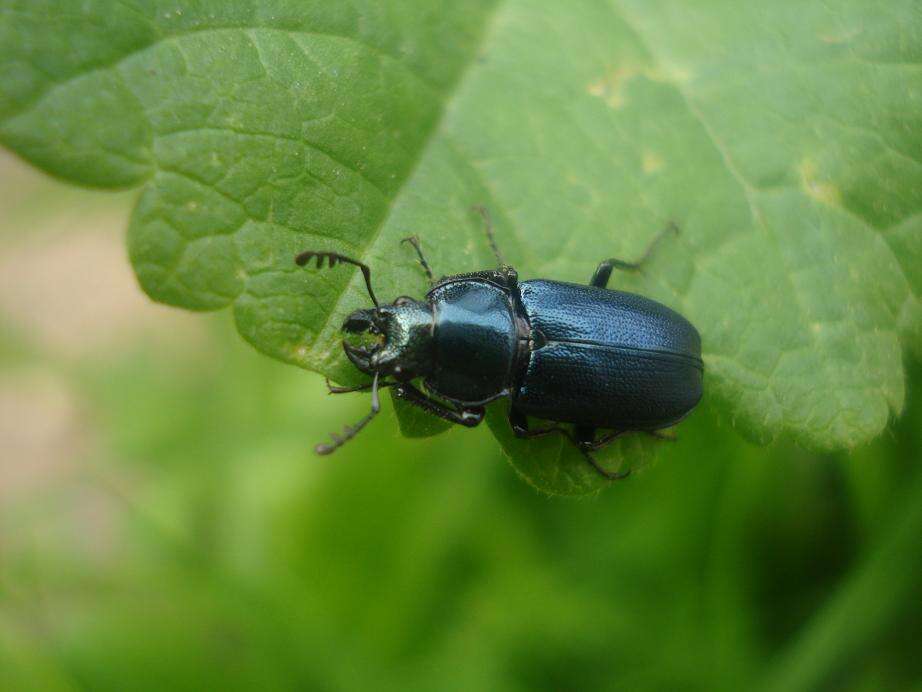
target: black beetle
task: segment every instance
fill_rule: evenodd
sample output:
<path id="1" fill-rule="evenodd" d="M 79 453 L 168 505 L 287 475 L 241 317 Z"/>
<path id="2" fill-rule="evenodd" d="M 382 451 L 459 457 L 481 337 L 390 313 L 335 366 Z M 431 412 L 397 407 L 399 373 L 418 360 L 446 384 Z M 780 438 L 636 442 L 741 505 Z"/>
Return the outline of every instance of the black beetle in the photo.
<path id="1" fill-rule="evenodd" d="M 296 256 L 299 267 L 315 257 L 318 267 L 344 262 L 360 267 L 374 308 L 356 310 L 344 321 L 342 332 L 374 339 L 370 346 L 342 343 L 347 357 L 358 369 L 374 377 L 371 383 L 349 388 L 329 386 L 331 394 L 372 390 L 372 411 L 330 444 L 317 445 L 316 452 L 328 455 L 357 434 L 379 411 L 379 388 L 390 387 L 399 398 L 451 422 L 474 428 L 484 419 L 485 404 L 502 397 L 510 398 L 509 420 L 515 435 L 524 439 L 553 434 L 566 436 L 601 475 L 613 480 L 628 475 L 602 469 L 591 453 L 627 432 L 656 433 L 680 421 L 696 406 L 702 394 L 701 338 L 694 326 L 674 311 L 646 297 L 605 288 L 613 269 L 637 270 L 672 224 L 655 238 L 637 263 L 608 259 L 599 265 L 588 286 L 541 279 L 519 282 L 516 271 L 504 263 L 495 242 L 488 212 L 476 207 L 484 218 L 487 237 L 500 268 L 434 279 L 416 236 L 403 240 L 412 245 L 431 285 L 424 301 L 402 296 L 389 305 L 380 305 L 372 289 L 368 265 L 333 252 L 307 251 Z M 528 416 L 570 425 L 529 429 Z M 428 396 L 411 383 L 421 377 Z M 597 438 L 596 429 L 610 431 Z"/>

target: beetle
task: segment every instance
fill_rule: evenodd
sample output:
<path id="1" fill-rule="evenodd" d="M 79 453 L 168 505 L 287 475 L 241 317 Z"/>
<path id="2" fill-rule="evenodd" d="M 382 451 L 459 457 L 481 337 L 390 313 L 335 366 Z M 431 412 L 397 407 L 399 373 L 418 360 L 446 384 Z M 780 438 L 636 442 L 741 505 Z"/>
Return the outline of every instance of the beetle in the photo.
<path id="1" fill-rule="evenodd" d="M 353 311 L 342 324 L 344 352 L 353 365 L 373 378 L 370 383 L 354 387 L 327 386 L 332 394 L 371 391 L 371 412 L 315 451 L 320 454 L 331 454 L 362 430 L 380 410 L 379 389 L 390 387 L 396 397 L 452 423 L 474 428 L 484 420 L 485 404 L 504 397 L 510 400 L 508 419 L 514 433 L 519 439 L 561 435 L 573 444 L 598 473 L 610 480 L 622 479 L 631 472 L 612 472 L 601 466 L 592 454 L 625 433 L 640 432 L 666 438 L 660 431 L 685 418 L 701 399 L 703 370 L 700 335 L 691 323 L 668 307 L 643 296 L 606 288 L 613 270 L 639 270 L 666 232 L 679 230 L 673 223 L 655 237 L 637 262 L 609 259 L 601 262 L 587 286 L 544 279 L 519 281 L 516 271 L 502 260 L 487 209 L 474 207 L 483 217 L 487 239 L 499 268 L 435 278 L 415 235 L 402 241 L 411 245 L 431 287 L 422 301 L 403 295 L 390 304 L 380 304 L 372 288 L 370 268 L 364 263 L 334 252 L 307 250 L 294 259 L 302 268 L 313 258 L 318 268 L 346 263 L 360 268 L 373 308 Z M 549 420 L 552 425 L 531 429 L 528 417 Z M 412 382 L 421 379 L 425 393 Z M 364 336 L 362 344 L 349 343 Z"/>

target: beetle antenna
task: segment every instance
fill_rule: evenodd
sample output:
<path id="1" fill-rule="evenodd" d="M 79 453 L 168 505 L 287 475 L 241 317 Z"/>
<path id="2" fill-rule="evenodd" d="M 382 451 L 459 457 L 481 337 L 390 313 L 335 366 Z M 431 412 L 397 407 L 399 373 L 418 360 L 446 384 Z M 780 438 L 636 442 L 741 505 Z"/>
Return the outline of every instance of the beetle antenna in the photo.
<path id="1" fill-rule="evenodd" d="M 351 264 L 359 268 L 362 272 L 368 294 L 375 306 L 376 310 L 380 310 L 380 306 L 371 285 L 370 274 L 370 268 L 365 264 L 359 261 L 334 252 L 316 251 L 309 250 L 301 253 L 295 257 L 295 263 L 299 266 L 303 267 L 308 263 L 310 259 L 316 258 L 316 266 L 318 269 L 323 267 L 324 260 L 328 260 L 328 265 L 331 269 L 339 262 Z"/>
<path id="2" fill-rule="evenodd" d="M 371 387 L 371 411 L 357 423 L 354 425 L 345 427 L 341 436 L 335 434 L 331 434 L 333 442 L 330 444 L 317 444 L 315 447 L 315 452 L 320 455 L 328 455 L 335 451 L 357 435 L 378 413 L 380 409 L 379 388 L 379 372 L 375 371 L 374 377 Z"/>

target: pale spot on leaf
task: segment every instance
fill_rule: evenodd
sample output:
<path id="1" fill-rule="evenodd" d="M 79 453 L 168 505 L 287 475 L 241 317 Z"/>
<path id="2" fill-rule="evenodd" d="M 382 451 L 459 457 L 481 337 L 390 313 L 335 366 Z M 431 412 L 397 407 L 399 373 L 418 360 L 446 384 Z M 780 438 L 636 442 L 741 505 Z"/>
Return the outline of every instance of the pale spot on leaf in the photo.
<path id="1" fill-rule="evenodd" d="M 841 194 L 838 188 L 831 183 L 817 179 L 817 172 L 815 163 L 809 159 L 804 159 L 799 166 L 799 170 L 801 181 L 801 187 L 809 196 L 825 204 L 832 205 L 839 205 L 841 202 Z"/>
<path id="2" fill-rule="evenodd" d="M 644 151 L 642 158 L 642 169 L 645 174 L 652 174 L 662 169 L 664 165 L 664 161 L 660 155 L 651 151 Z"/>
<path id="3" fill-rule="evenodd" d="M 824 43 L 835 45 L 849 42 L 858 36 L 864 31 L 859 27 L 854 29 L 833 33 L 822 33 L 818 35 L 819 40 Z"/>
<path id="4" fill-rule="evenodd" d="M 640 73 L 634 66 L 623 66 L 609 73 L 587 87 L 587 92 L 591 95 L 603 99 L 607 105 L 614 109 L 621 109 L 625 104 L 624 90 L 628 82 Z"/>

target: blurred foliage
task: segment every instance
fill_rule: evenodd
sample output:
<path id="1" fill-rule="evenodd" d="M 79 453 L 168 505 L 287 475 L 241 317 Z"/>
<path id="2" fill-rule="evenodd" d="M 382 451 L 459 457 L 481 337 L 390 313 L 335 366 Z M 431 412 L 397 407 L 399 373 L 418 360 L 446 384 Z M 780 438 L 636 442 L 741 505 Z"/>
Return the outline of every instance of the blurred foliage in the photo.
<path id="1" fill-rule="evenodd" d="M 76 183 L 107 188 L 142 187 L 128 233 L 131 261 L 144 290 L 160 301 L 200 311 L 232 306 L 239 332 L 264 353 L 347 382 L 358 376 L 339 349 L 339 327 L 348 312 L 368 302 L 355 271 L 297 271 L 291 260 L 301 249 L 333 250 L 370 263 L 381 297 L 423 293 L 425 281 L 402 237 L 418 232 L 435 271 L 448 274 L 482 268 L 492 262 L 471 204 L 485 204 L 495 213 L 499 242 L 522 275 L 585 282 L 602 257 L 633 257 L 671 220 L 683 230 L 678 240 L 663 247 L 647 273 L 617 281 L 684 313 L 702 332 L 709 395 L 750 438 L 768 441 L 780 432 L 817 449 L 843 449 L 871 440 L 903 409 L 905 385 L 900 348 L 922 345 L 922 214 L 922 91 L 917 87 L 922 23 L 918 0 L 888 0 L 884 8 L 866 0 L 743 2 L 724 0 L 443 1 L 421 0 L 194 0 L 0 0 L 0 141 L 45 170 Z M 572 448 L 553 440 L 517 441 L 501 425 L 498 438 L 521 474 L 550 493 L 586 493 L 605 485 Z M 624 439 L 603 452 L 610 464 L 649 458 L 653 446 L 648 440 Z M 411 420 L 402 428 L 415 437 L 428 432 Z"/>
<path id="2" fill-rule="evenodd" d="M 532 690 L 917 690 L 922 670 L 916 648 L 922 636 L 922 481 L 919 455 L 922 448 L 922 370 L 913 366 L 908 412 L 881 439 L 850 454 L 815 455 L 783 443 L 761 449 L 739 439 L 706 404 L 680 428 L 678 443 L 662 443 L 659 461 L 594 500 L 547 499 L 516 479 L 487 430 L 457 430 L 423 440 L 401 439 L 391 410 L 334 458 L 315 458 L 311 445 L 366 409 L 367 397 L 327 397 L 321 378 L 261 357 L 237 340 L 225 316 L 121 327 L 110 315 L 105 340 L 81 352 L 61 352 L 31 321 L 0 309 L 0 395 L 39 372 L 72 397 L 78 426 L 62 462 L 31 485 L 0 486 L 0 687 L 5 690 Z M 32 215 L 33 245 L 0 223 L 0 261 L 24 262 L 24 246 L 46 262 L 71 228 L 45 233 L 48 214 L 93 227 L 98 197 L 82 204 L 69 193 L 43 184 L 19 195 L 22 205 L 46 200 Z M 71 288 L 59 307 L 42 304 L 19 283 L 17 297 L 56 322 L 88 297 Z M 1 468 L 37 473 L 35 455 L 17 455 L 5 444 Z M 104 272 L 96 260 L 78 252 L 73 260 L 94 262 L 74 286 Z M 26 427 L 27 396 L 19 396 L 13 420 Z M 174 318 L 140 302 L 132 319 L 151 314 Z M 53 405 L 38 425 L 51 425 Z"/>

